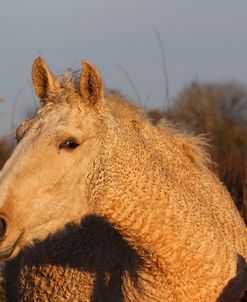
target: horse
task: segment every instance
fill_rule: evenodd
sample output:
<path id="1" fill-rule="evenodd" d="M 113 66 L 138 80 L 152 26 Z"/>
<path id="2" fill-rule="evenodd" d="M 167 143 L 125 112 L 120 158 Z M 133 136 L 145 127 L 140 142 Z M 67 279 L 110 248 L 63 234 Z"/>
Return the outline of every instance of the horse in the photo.
<path id="1" fill-rule="evenodd" d="M 7 301 L 114 301 L 118 302 L 137 301 L 184 301 L 238 301 L 246 288 L 247 230 L 228 192 L 210 168 L 210 159 L 205 149 L 205 142 L 200 138 L 182 134 L 166 122 L 154 126 L 142 110 L 116 94 L 106 92 L 101 74 L 93 64 L 85 60 L 79 80 L 55 77 L 41 56 L 33 63 L 32 74 L 33 86 L 42 104 L 34 117 L 21 124 L 16 131 L 18 144 L 0 173 L 0 258 L 7 263 Z"/>

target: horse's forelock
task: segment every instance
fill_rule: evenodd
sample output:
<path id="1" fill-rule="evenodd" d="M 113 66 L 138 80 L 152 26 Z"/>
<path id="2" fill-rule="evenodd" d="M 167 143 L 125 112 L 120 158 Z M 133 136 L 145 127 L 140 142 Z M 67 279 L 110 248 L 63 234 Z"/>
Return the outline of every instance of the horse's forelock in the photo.
<path id="1" fill-rule="evenodd" d="M 16 130 L 16 139 L 18 140 L 22 139 L 22 138 L 30 127 L 32 126 L 36 119 L 34 118 L 30 119 L 29 119 L 23 122 Z"/>

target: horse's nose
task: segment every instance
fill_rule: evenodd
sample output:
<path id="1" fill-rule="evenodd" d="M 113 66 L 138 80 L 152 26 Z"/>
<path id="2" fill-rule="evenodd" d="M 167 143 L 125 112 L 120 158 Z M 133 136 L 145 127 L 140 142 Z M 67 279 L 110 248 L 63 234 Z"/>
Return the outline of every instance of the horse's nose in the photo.
<path id="1" fill-rule="evenodd" d="M 5 217 L 0 217 L 0 240 L 4 239 L 5 235 L 7 234 L 8 225 L 7 220 Z"/>

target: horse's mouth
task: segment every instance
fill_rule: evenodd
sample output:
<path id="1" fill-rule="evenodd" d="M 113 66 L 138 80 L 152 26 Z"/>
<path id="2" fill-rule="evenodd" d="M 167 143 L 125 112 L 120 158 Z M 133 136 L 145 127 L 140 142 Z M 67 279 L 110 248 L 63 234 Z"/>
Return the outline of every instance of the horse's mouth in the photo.
<path id="1" fill-rule="evenodd" d="M 13 244 L 11 244 L 6 248 L 1 250 L 0 248 L 0 261 L 8 260 L 14 253 L 15 250 L 22 236 L 22 233 Z"/>

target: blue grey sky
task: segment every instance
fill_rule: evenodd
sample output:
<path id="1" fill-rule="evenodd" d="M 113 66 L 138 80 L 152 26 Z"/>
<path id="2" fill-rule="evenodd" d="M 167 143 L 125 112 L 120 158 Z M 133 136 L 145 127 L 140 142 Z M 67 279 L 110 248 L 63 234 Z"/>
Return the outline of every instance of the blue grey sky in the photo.
<path id="1" fill-rule="evenodd" d="M 41 54 L 54 72 L 62 72 L 66 67 L 80 68 L 82 59 L 86 58 L 96 65 L 102 73 L 106 87 L 120 90 L 135 100 L 136 96 L 124 74 L 117 66 L 122 66 L 132 78 L 140 94 L 143 102 L 149 94 L 148 108 L 161 107 L 164 101 L 165 91 L 163 72 L 159 45 L 153 27 L 158 29 L 164 45 L 169 81 L 170 92 L 173 97 L 187 84 L 196 79 L 203 81 L 225 81 L 235 79 L 245 83 L 247 79 L 247 0 L 102 0 L 20 0 L 0 0 L 0 96 L 5 99 L 5 103 L 0 106 L 0 134 L 8 134 L 11 130 L 11 115 L 14 99 L 18 96 L 16 105 L 15 124 L 19 123 L 34 105 L 31 86 L 31 66 L 36 57 Z"/>

